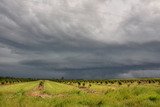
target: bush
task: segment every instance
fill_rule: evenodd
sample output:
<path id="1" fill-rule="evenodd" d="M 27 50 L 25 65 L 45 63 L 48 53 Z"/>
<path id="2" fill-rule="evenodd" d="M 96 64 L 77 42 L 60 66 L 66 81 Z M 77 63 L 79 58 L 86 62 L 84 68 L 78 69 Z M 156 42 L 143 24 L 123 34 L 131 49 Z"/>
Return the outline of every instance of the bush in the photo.
<path id="1" fill-rule="evenodd" d="M 85 86 L 85 83 L 83 83 L 83 86 Z"/>

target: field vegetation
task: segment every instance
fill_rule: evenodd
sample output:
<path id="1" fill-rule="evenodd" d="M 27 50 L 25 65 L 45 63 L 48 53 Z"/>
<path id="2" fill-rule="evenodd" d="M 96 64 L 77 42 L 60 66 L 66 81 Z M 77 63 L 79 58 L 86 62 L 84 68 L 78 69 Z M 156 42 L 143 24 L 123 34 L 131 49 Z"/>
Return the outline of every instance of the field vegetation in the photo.
<path id="1" fill-rule="evenodd" d="M 5 84 L 3 83 L 4 81 L 8 81 L 8 79 L 3 78 L 3 82 L 1 78 L 0 82 L 0 107 L 159 107 L 160 103 L 160 79 L 139 79 L 117 80 L 62 80 L 34 80 L 36 81 L 30 80 L 26 80 L 19 82 L 13 82 Z M 15 80 L 12 78 L 13 81 L 17 81 Z"/>

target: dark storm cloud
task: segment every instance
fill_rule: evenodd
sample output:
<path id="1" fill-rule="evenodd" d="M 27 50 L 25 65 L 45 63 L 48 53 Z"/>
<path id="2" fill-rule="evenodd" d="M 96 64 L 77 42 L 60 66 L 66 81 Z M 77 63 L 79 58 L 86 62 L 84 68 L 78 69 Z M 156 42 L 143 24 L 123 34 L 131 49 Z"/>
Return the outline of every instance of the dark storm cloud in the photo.
<path id="1" fill-rule="evenodd" d="M 74 0 L 64 0 L 60 1 L 56 0 L 23 0 L 25 1 L 17 0 L 12 1 L 10 0 L 0 0 L 0 67 L 0 74 L 10 76 L 39 77 L 50 78 L 54 77 L 58 78 L 62 76 L 69 78 L 107 78 L 130 77 L 140 77 L 137 75 L 144 76 L 139 74 L 141 71 L 149 77 L 155 72 L 158 76 L 160 73 L 158 70 L 160 67 L 160 8 L 160 2 L 157 0 L 153 1 L 147 0 L 140 0 L 130 1 L 122 0 L 118 1 L 114 0 L 93 0 L 92 2 L 89 0 L 82 0 L 78 1 Z"/>

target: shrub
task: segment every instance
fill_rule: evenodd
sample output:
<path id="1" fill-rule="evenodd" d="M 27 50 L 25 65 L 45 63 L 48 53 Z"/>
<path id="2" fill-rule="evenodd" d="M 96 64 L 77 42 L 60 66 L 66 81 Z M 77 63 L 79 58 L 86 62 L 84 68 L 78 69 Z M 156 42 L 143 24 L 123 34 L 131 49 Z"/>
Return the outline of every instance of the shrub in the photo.
<path id="1" fill-rule="evenodd" d="M 119 85 L 123 85 L 122 84 L 119 80 L 118 83 Z"/>
<path id="2" fill-rule="evenodd" d="M 83 86 L 85 86 L 85 83 L 83 83 Z"/>
<path id="3" fill-rule="evenodd" d="M 78 88 L 81 84 L 80 81 L 79 83 L 78 81 Z"/>

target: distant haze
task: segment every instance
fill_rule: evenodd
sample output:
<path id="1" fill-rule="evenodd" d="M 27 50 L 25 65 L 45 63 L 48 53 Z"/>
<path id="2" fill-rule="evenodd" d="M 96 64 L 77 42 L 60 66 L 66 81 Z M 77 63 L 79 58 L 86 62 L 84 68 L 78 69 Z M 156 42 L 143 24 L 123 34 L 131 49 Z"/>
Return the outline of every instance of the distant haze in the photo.
<path id="1" fill-rule="evenodd" d="M 148 77 L 160 77 L 160 0 L 0 0 L 0 76 L 30 77 L 39 78 L 62 78 L 60 77 L 75 79 L 90 79 L 125 78 Z"/>

